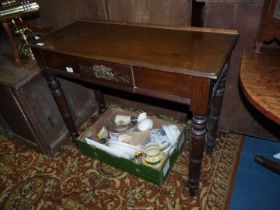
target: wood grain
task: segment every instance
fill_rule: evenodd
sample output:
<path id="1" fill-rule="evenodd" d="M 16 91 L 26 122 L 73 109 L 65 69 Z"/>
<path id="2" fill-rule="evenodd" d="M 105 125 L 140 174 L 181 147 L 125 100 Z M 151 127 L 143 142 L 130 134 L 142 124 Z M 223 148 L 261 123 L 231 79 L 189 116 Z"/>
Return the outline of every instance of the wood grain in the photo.
<path id="1" fill-rule="evenodd" d="M 244 54 L 242 59 L 240 76 L 241 86 L 244 93 L 250 102 L 260 111 L 269 118 L 274 121 L 280 125 L 280 53 L 262 53 L 258 54 Z"/>
<path id="2" fill-rule="evenodd" d="M 193 31 L 193 28 L 183 30 L 171 28 L 156 28 L 123 24 L 82 21 L 78 21 L 41 39 L 38 41 L 44 43 L 44 46 L 40 47 L 33 45 L 34 47 L 57 52 L 71 52 L 70 55 L 109 62 L 113 62 L 131 65 L 143 66 L 143 67 L 189 75 L 196 74 L 196 76 L 203 76 L 216 79 L 229 56 L 234 45 L 238 37 L 237 33 L 228 34 L 217 32 L 211 32 Z"/>
<path id="3" fill-rule="evenodd" d="M 99 20 L 107 20 L 109 19 L 108 14 L 107 4 L 106 0 L 93 0 L 95 1 L 89 0 L 78 0 L 78 4 L 79 10 L 78 9 L 79 14 L 79 18 L 85 18 Z"/>
<path id="4" fill-rule="evenodd" d="M 47 1 L 43 0 L 37 0 L 37 1 L 40 6 L 40 22 L 44 25 L 51 26 L 55 29 L 57 29 L 69 24 L 75 21 L 79 18 L 78 13 L 78 0 L 74 0 L 70 1 L 66 0 L 61 0 L 57 1 L 51 0 Z"/>
<path id="5" fill-rule="evenodd" d="M 137 22 L 148 23 L 161 24 L 183 26 L 190 25 L 191 17 L 192 0 L 177 0 L 176 1 L 170 0 L 140 0 L 142 1 L 136 0 L 107 0 L 110 20 L 115 20 L 129 22 Z"/>

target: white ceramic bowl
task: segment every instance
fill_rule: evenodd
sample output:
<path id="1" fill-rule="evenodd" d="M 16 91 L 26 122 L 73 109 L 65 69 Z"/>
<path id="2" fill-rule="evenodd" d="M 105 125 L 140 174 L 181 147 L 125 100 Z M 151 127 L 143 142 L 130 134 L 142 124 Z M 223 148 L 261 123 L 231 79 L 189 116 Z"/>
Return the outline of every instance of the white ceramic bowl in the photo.
<path id="1" fill-rule="evenodd" d="M 146 144 L 144 148 L 143 153 L 147 156 L 155 156 L 159 154 L 162 148 L 161 149 L 160 145 L 151 143 L 152 144 Z"/>
<path id="2" fill-rule="evenodd" d="M 137 129 L 140 131 L 145 131 L 149 129 L 152 129 L 153 127 L 153 121 L 151 119 L 147 118 L 148 119 L 145 119 L 141 121 L 137 124 Z"/>
<path id="3" fill-rule="evenodd" d="M 143 156 L 144 162 L 145 160 L 148 164 L 149 163 L 153 164 L 158 162 L 162 159 L 164 155 L 162 151 L 161 152 L 162 147 L 161 149 L 160 145 L 151 143 L 152 144 L 149 144 L 145 145 L 143 152 Z"/>

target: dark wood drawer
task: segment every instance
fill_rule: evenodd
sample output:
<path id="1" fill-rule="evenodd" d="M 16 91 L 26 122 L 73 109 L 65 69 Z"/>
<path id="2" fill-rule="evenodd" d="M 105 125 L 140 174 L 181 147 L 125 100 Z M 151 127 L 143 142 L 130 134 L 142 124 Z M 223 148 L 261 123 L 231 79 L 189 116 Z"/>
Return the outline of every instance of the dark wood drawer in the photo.
<path id="1" fill-rule="evenodd" d="M 133 92 L 134 84 L 131 67 L 127 65 L 118 64 L 107 62 L 93 60 L 89 60 L 83 59 L 69 55 L 45 51 L 43 52 L 47 68 L 55 70 L 59 70 L 55 72 L 60 74 L 60 70 L 63 75 L 68 76 L 72 75 L 76 78 L 82 80 L 101 86 L 107 87 Z"/>
<path id="2" fill-rule="evenodd" d="M 133 67 L 133 72 L 135 80 L 135 92 L 138 93 L 148 95 L 159 98 L 166 99 L 179 102 L 188 103 L 188 98 L 190 98 L 191 92 L 192 81 L 192 77 L 188 75 L 177 74 L 170 72 L 166 72 L 144 68 L 138 67 Z"/>
<path id="3" fill-rule="evenodd" d="M 80 73 L 79 70 L 78 66 L 77 57 L 72 56 L 63 54 L 44 51 L 44 56 L 47 67 L 48 67 L 52 69 L 61 70 L 66 73 L 78 74 Z"/>
<path id="4" fill-rule="evenodd" d="M 132 91 L 134 82 L 133 79 L 131 67 L 126 65 L 117 64 L 113 63 L 88 60 L 81 60 L 78 62 L 78 66 L 81 78 L 82 79 L 90 80 L 92 82 L 98 85 L 109 87 L 118 88 Z"/>

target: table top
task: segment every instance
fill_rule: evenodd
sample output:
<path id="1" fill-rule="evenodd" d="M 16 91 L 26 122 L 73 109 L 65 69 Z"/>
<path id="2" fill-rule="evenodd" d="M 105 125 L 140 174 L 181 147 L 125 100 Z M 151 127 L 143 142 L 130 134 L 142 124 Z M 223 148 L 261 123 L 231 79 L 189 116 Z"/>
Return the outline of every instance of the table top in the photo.
<path id="1" fill-rule="evenodd" d="M 245 95 L 252 104 L 260 111 L 272 120 L 280 125 L 280 53 L 269 53 L 265 53 L 253 54 L 244 54 L 242 58 L 240 77 L 241 86 L 243 91 Z"/>
<path id="2" fill-rule="evenodd" d="M 169 71 L 184 74 L 202 76 L 216 79 L 219 75 L 225 63 L 229 57 L 238 37 L 237 31 L 233 30 L 207 29 L 190 27 L 178 28 L 172 27 L 117 23 L 113 22 L 104 22 L 85 20 L 80 20 L 72 24 L 59 30 L 49 34 L 32 44 L 32 47 L 86 58 L 132 65 L 142 66 L 148 68 L 165 71 Z M 38 46 L 38 42 L 43 44 L 43 46 Z"/>

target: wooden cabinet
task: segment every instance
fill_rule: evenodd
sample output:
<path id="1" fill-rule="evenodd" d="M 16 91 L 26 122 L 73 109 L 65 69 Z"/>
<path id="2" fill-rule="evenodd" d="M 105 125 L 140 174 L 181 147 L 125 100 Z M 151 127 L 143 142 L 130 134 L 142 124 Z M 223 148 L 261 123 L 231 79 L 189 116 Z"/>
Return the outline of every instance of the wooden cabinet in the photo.
<path id="1" fill-rule="evenodd" d="M 0 87 L 0 129 L 10 137 L 15 139 L 20 142 L 45 153 L 50 154 L 54 153 L 65 140 L 70 136 L 65 124 L 49 89 L 46 80 L 41 76 L 37 66 L 33 64 L 26 69 L 16 69 L 12 72 L 7 71 L 1 72 Z M 75 123 L 78 126 L 95 110 L 94 93 L 93 91 L 83 86 L 76 84 L 64 79 L 60 79 L 61 84 L 73 115 Z"/>
<path id="2" fill-rule="evenodd" d="M 265 0 L 264 3 L 261 20 L 260 22 L 258 35 L 256 43 L 256 52 L 258 53 L 260 52 L 262 47 L 264 47 L 263 44 L 270 44 L 275 41 L 278 45 L 278 49 L 279 51 L 280 39 L 280 0 Z"/>

